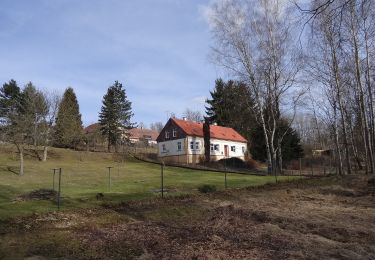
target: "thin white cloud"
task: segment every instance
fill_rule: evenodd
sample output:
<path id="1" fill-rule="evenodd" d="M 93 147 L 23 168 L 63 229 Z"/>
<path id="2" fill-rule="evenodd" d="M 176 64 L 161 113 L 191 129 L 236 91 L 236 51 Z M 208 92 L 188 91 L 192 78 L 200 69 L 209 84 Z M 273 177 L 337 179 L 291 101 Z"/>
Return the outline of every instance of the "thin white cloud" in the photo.
<path id="1" fill-rule="evenodd" d="M 193 98 L 192 97 L 192 102 L 194 102 L 200 105 L 204 105 L 207 98 L 206 96 L 197 96 Z"/>

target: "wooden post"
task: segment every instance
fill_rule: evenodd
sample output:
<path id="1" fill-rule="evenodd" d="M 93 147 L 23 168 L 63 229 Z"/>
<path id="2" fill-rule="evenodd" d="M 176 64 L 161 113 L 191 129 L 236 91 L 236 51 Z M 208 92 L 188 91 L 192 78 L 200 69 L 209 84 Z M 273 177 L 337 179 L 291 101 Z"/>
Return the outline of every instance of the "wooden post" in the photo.
<path id="1" fill-rule="evenodd" d="M 302 160 L 303 159 L 299 158 L 299 171 L 301 177 L 302 175 Z"/>
<path id="2" fill-rule="evenodd" d="M 61 180 L 62 170 L 63 169 L 59 168 L 59 176 L 58 191 L 57 203 L 58 205 L 58 210 L 60 209 L 61 197 L 60 199 L 61 193 Z"/>

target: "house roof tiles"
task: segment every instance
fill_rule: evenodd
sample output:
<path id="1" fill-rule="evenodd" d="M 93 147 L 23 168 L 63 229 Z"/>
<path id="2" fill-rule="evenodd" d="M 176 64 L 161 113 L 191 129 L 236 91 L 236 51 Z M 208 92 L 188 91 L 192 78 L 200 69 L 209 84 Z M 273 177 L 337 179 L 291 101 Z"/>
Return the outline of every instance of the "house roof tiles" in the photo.
<path id="1" fill-rule="evenodd" d="M 100 125 L 99 123 L 96 123 L 92 124 L 88 126 L 83 130 L 85 134 L 90 134 L 99 130 L 100 129 Z"/>
<path id="2" fill-rule="evenodd" d="M 247 142 L 247 140 L 232 128 L 214 125 L 210 125 L 210 134 L 211 138 L 216 139 L 228 140 L 232 141 L 243 142 Z M 184 120 L 173 118 L 171 118 L 187 135 L 203 137 L 204 136 L 203 131 L 203 125 L 204 124 L 191 121 Z"/>
<path id="3" fill-rule="evenodd" d="M 130 138 L 140 139 L 141 138 L 150 138 L 151 140 L 155 141 L 159 134 L 158 132 L 153 130 L 141 128 L 134 128 L 129 130 Z"/>
<path id="4" fill-rule="evenodd" d="M 132 138 L 137 139 L 144 138 L 148 138 L 153 141 L 155 141 L 159 134 L 158 132 L 153 130 L 141 128 L 132 128 L 134 129 L 125 130 L 125 132 L 129 133 L 129 137 Z M 90 134 L 100 130 L 100 124 L 98 123 L 94 123 L 84 128 L 84 133 L 86 134 Z"/>

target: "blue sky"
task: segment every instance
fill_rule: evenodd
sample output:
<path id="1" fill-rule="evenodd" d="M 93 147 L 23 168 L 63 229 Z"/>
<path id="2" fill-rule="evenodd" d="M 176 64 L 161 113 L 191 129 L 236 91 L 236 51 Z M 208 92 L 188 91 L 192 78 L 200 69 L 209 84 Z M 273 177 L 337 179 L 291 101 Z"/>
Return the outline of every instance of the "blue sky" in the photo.
<path id="1" fill-rule="evenodd" d="M 220 76 L 218 68 L 208 61 L 211 43 L 209 29 L 201 11 L 210 1 L 188 0 L 0 0 L 0 84 L 14 78 L 21 87 L 30 80 L 40 89 L 56 90 L 61 93 L 69 86 L 73 87 L 78 99 L 84 125 L 96 122 L 101 105 L 102 98 L 109 86 L 116 80 L 124 84 L 129 100 L 133 103 L 134 121 L 148 124 L 158 121 L 166 122 L 168 112 L 173 112 L 179 117 L 186 108 L 204 111 L 204 99 L 209 96 L 209 92 L 214 86 L 215 79 Z"/>

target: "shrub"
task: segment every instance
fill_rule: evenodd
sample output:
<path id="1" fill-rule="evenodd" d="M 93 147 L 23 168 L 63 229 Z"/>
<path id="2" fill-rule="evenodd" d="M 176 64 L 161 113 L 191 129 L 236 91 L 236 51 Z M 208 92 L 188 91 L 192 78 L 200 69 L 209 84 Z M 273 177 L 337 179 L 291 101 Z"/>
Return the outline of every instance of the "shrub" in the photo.
<path id="1" fill-rule="evenodd" d="M 214 185 L 203 185 L 199 187 L 198 186 L 198 190 L 202 193 L 204 193 L 215 192 L 216 190 L 216 186 Z"/>

